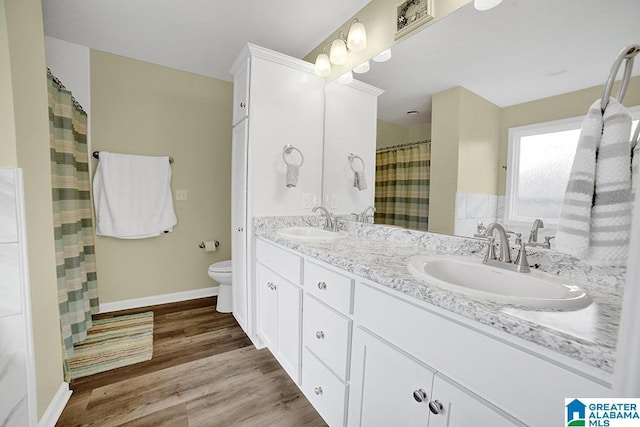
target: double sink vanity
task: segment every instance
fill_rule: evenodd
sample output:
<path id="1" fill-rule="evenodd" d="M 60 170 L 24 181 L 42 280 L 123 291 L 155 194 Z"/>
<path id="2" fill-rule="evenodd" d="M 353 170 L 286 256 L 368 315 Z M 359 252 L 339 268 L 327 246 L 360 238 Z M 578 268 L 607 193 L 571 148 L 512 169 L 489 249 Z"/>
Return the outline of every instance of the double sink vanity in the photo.
<path id="1" fill-rule="evenodd" d="M 514 425 L 554 425 L 563 422 L 565 398 L 610 396 L 624 272 L 613 269 L 598 269 L 554 251 L 530 249 L 529 264 L 537 266 L 525 274 L 481 263 L 488 244 L 483 240 L 442 235 L 341 220 L 337 232 L 317 228 L 317 217 L 254 217 L 257 334 L 330 426 L 419 425 L 423 426 Z"/>

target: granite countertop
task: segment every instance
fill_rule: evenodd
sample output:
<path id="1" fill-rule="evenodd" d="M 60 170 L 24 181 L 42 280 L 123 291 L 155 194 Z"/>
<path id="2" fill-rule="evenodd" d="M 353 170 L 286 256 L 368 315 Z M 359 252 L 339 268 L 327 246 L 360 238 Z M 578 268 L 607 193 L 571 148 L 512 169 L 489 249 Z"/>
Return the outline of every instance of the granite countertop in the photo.
<path id="1" fill-rule="evenodd" d="M 275 220 L 271 218 L 254 218 L 255 237 L 261 237 L 364 278 L 467 318 L 567 356 L 610 373 L 613 369 L 624 282 L 624 269 L 592 267 L 563 254 L 547 250 L 530 250 L 529 262 L 539 264 L 540 270 L 578 280 L 594 301 L 586 308 L 573 311 L 533 310 L 476 299 L 416 280 L 406 268 L 407 260 L 414 255 L 451 254 L 480 257 L 485 246 L 480 240 L 343 221 L 340 227 L 349 232 L 349 237 L 331 241 L 315 241 L 284 238 L 277 233 L 277 228 L 293 225 L 318 225 L 300 217 L 280 217 Z"/>

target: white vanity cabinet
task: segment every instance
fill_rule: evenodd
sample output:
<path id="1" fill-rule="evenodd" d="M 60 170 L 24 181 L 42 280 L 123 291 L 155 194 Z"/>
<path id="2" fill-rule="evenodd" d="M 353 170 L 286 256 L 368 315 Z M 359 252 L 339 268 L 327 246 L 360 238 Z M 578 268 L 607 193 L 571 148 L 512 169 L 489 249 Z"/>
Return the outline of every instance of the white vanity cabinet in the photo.
<path id="1" fill-rule="evenodd" d="M 304 264 L 303 337 L 302 388 L 305 395 L 330 426 L 341 426 L 345 424 L 351 345 L 352 321 L 350 317 L 353 305 L 353 293 L 355 281 L 353 277 L 324 264 L 305 259 Z"/>
<path id="2" fill-rule="evenodd" d="M 234 77 L 232 173 L 232 219 L 233 313 L 240 325 L 257 347 L 261 346 L 256 328 L 256 292 L 253 253 L 252 218 L 256 216 L 289 215 L 311 214 L 311 206 L 303 206 L 303 195 L 320 196 L 322 187 L 322 171 L 324 120 L 324 80 L 314 75 L 313 64 L 253 45 L 248 44 L 239 55 L 230 70 Z M 292 188 L 286 188 L 286 165 L 283 159 L 283 147 L 292 144 L 304 155 L 304 163 L 299 172 L 298 186 Z"/>
<path id="3" fill-rule="evenodd" d="M 367 206 L 374 204 L 375 170 L 375 151 L 377 127 L 377 97 L 384 91 L 356 80 L 351 83 L 346 85 L 334 81 L 326 85 L 325 104 L 324 170 L 331 172 L 324 174 L 323 181 L 324 205 L 337 214 L 361 213 Z M 349 161 L 350 153 L 360 157 L 351 161 L 358 172 L 363 170 L 367 188 L 360 191 L 353 186 L 354 172 Z"/>
<path id="4" fill-rule="evenodd" d="M 521 426 L 522 424 L 436 371 L 431 367 L 391 344 L 363 329 L 358 328 L 354 335 L 352 362 L 354 368 L 351 378 L 352 385 L 349 407 L 349 426 L 386 426 L 393 425 L 431 427 L 460 427 L 475 426 L 482 427 Z"/>
<path id="5" fill-rule="evenodd" d="M 300 286 L 301 258 L 281 248 L 258 239 L 256 246 L 256 257 L 257 261 L 255 271 L 257 294 L 257 334 L 283 367 L 296 384 L 300 384 L 302 290 Z"/>

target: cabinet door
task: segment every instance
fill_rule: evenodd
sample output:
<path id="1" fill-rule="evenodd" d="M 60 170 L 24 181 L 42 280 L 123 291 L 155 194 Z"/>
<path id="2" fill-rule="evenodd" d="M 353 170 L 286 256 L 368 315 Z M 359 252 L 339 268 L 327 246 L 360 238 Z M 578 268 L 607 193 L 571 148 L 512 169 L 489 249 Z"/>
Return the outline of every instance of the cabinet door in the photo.
<path id="1" fill-rule="evenodd" d="M 414 426 L 427 427 L 429 420 L 429 400 L 431 394 L 434 371 L 400 350 L 360 329 L 354 333 L 351 386 L 349 402 L 349 426 Z"/>
<path id="2" fill-rule="evenodd" d="M 247 58 L 245 66 L 239 69 L 234 75 L 233 100 L 234 98 L 233 111 L 233 116 L 232 121 L 234 125 L 243 119 L 248 116 L 249 75 L 250 65 L 250 58 Z"/>
<path id="3" fill-rule="evenodd" d="M 256 264 L 256 280 L 258 304 L 257 305 L 257 332 L 260 337 L 273 354 L 277 356 L 278 350 L 278 293 L 279 281 L 277 275 L 267 268 L 260 264 Z"/>
<path id="4" fill-rule="evenodd" d="M 233 314 L 244 331 L 249 334 L 248 327 L 248 298 L 249 294 L 247 286 L 247 242 L 245 229 L 247 225 L 247 144 L 247 119 L 234 127 L 232 135 L 232 210 L 231 214 L 232 236 L 232 274 Z"/>
<path id="5" fill-rule="evenodd" d="M 429 427 L 465 427 L 470 426 L 483 427 L 522 426 L 525 425 L 512 418 L 484 400 L 445 377 L 438 372 L 434 378 L 432 398 L 432 410 L 437 413 L 431 415 Z"/>
<path id="6" fill-rule="evenodd" d="M 299 373 L 300 369 L 301 335 L 301 304 L 302 292 L 300 288 L 285 280 L 280 280 L 277 287 L 278 299 L 278 360 L 296 384 L 300 384 Z"/>

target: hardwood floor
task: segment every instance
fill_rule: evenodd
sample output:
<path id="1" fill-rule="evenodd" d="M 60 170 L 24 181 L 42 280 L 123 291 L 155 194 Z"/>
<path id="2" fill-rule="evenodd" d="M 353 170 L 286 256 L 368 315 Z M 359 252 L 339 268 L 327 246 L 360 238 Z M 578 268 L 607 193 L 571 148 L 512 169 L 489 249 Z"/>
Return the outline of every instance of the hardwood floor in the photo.
<path id="1" fill-rule="evenodd" d="M 154 351 L 152 360 L 72 381 L 71 386 L 73 393 L 57 424 L 58 427 L 79 426 L 168 426 L 175 427 L 190 426 L 327 426 L 322 419 L 266 348 L 257 351 L 231 315 L 215 312 L 216 297 L 212 297 L 99 315 L 95 318 L 111 317 L 115 315 L 154 311 Z"/>

